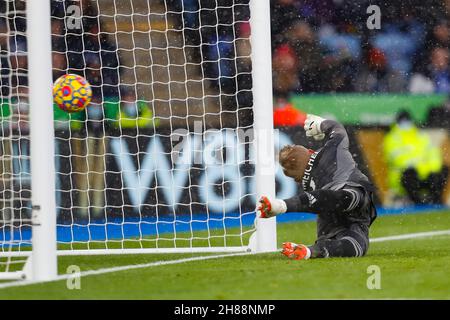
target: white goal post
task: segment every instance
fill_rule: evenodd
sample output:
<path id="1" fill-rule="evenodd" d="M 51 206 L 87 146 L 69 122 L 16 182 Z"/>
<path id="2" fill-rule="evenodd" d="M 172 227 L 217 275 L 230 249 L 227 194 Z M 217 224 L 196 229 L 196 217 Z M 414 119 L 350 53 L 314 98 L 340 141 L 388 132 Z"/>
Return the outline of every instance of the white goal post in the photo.
<path id="1" fill-rule="evenodd" d="M 257 219 L 254 210 L 256 200 L 263 194 L 275 197 L 275 172 L 270 27 L 270 0 L 173 0 L 137 1 L 77 0 L 70 1 L 8 0 L 0 13 L 0 36 L 8 38 L 5 51 L 2 46 L 2 62 L 8 66 L 8 73 L 3 79 L 10 90 L 1 93 L 0 194 L 0 280 L 22 279 L 49 280 L 57 276 L 57 255 L 222 252 L 268 252 L 277 250 L 276 219 Z M 91 104 L 83 112 L 67 114 L 52 106 L 52 81 L 64 73 L 75 73 L 85 77 L 91 84 L 94 94 Z M 19 56 L 20 41 L 26 37 L 25 51 Z M 18 19 L 26 19 L 26 32 L 17 24 Z M 21 112 L 22 105 L 29 105 L 29 111 Z M 21 70 L 23 55 L 27 62 Z"/>

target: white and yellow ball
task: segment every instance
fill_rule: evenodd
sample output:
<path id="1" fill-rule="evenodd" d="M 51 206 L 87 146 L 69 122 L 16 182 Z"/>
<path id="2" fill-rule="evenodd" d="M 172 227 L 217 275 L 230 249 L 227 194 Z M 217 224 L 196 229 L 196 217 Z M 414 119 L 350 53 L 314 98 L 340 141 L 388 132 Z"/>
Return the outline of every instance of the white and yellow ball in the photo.
<path id="1" fill-rule="evenodd" d="M 53 86 L 53 98 L 58 107 L 64 111 L 69 113 L 78 112 L 84 110 L 91 100 L 92 96 L 92 90 L 90 85 L 86 79 L 81 76 L 74 74 L 67 74 L 58 78 L 55 82 Z"/>

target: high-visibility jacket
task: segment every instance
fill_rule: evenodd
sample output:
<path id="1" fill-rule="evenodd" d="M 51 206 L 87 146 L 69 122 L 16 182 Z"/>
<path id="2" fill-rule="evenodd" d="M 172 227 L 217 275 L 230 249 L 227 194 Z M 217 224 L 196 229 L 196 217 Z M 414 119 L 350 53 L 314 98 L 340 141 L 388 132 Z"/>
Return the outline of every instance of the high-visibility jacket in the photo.
<path id="1" fill-rule="evenodd" d="M 424 180 L 432 173 L 438 172 L 442 169 L 443 163 L 443 157 L 440 149 L 432 144 L 429 136 L 419 131 L 417 127 L 413 126 L 406 128 L 402 128 L 395 124 L 392 127 L 390 132 L 385 135 L 383 148 L 384 156 L 388 166 L 388 184 L 391 190 L 401 195 L 405 193 L 401 183 L 401 174 L 408 168 L 413 168 L 417 171 L 419 179 Z"/>
<path id="2" fill-rule="evenodd" d="M 158 123 L 157 119 L 154 119 L 152 112 L 146 103 L 142 101 L 138 101 L 135 103 L 125 103 L 123 102 L 120 106 L 119 116 L 118 121 L 115 125 L 120 125 L 120 127 L 124 129 L 129 128 L 141 128 L 152 127 L 154 124 L 156 127 Z"/>

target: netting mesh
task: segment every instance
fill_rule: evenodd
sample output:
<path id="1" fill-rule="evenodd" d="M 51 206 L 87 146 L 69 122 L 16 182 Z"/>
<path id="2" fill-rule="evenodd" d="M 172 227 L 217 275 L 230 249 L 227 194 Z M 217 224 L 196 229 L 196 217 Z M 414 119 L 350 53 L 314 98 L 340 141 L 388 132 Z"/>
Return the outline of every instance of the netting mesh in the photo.
<path id="1" fill-rule="evenodd" d="M 113 0 L 81 0 L 77 1 L 52 1 L 52 55 L 54 80 L 65 73 L 79 74 L 89 81 L 93 90 L 92 102 L 85 111 L 69 114 L 55 107 L 56 187 L 58 234 L 59 245 L 62 249 L 245 246 L 253 229 L 254 186 L 251 77 L 249 10 L 248 0 Z M 2 250 L 28 250 L 30 242 L 30 189 L 27 82 L 27 63 L 25 2 L 9 0 L 0 4 L 1 88 L 1 122 L 2 126 L 0 184 L 1 217 L 0 238 Z"/>
<path id="2" fill-rule="evenodd" d="M 1 118 L 0 127 L 1 131 L 0 154 L 0 243 L 2 252 L 11 252 L 17 248 L 26 249 L 30 244 L 30 216 L 31 212 L 30 195 L 30 178 L 28 149 L 29 145 L 28 126 L 28 103 L 27 69 L 25 25 L 25 16 L 24 7 L 12 1 L 5 1 L 0 4 L 0 74 L 1 78 L 0 101 L 1 105 L 0 114 Z M 4 257 L 0 259 L 0 271 L 14 271 L 25 262 L 23 258 Z"/>

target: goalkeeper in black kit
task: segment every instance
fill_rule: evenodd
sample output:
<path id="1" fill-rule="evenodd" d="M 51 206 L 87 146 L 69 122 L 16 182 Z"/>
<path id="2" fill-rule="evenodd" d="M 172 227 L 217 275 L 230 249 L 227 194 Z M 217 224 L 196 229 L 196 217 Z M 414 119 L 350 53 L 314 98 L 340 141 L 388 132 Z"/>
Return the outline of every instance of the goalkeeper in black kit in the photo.
<path id="1" fill-rule="evenodd" d="M 285 175 L 292 178 L 302 186 L 300 194 L 288 199 L 272 199 L 266 196 L 260 198 L 257 208 L 260 218 L 268 218 L 289 212 L 307 212 L 317 214 L 317 241 L 311 246 L 289 242 L 283 243 L 282 253 L 289 258 L 298 260 L 313 258 L 342 257 L 357 257 L 362 256 L 367 252 L 369 244 L 369 228 L 377 215 L 372 196 L 374 188 L 368 178 L 358 169 L 349 149 L 349 143 L 347 134 L 344 128 L 340 123 L 313 115 L 307 115 L 304 127 L 307 137 L 312 137 L 316 140 L 325 140 L 324 145 L 316 151 L 308 149 L 300 145 L 292 145 L 286 146 L 280 150 L 279 159 Z"/>

